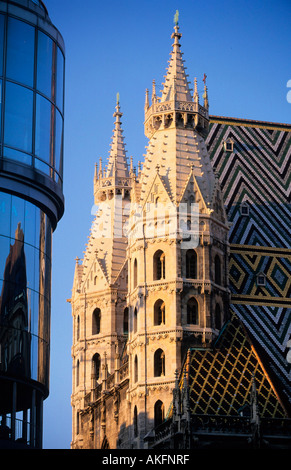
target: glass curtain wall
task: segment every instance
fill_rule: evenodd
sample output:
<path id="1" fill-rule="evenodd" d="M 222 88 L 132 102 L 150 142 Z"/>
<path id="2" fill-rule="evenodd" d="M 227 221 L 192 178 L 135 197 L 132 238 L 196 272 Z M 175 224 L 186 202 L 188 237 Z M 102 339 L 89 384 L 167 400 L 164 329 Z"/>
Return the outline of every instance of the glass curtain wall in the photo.
<path id="1" fill-rule="evenodd" d="M 62 173 L 63 147 L 64 87 L 64 56 L 59 46 L 50 36 L 38 28 L 19 19 L 0 14 L 0 60 L 1 116 L 1 158 L 12 160 L 24 165 L 28 165 L 45 174 L 62 186 L 63 177 Z"/>
<path id="2" fill-rule="evenodd" d="M 40 382 L 47 390 L 49 386 L 49 352 L 50 330 L 50 301 L 51 279 L 51 253 L 52 227 L 49 219 L 39 208 L 21 198 L 0 192 L 0 292 L 0 371 L 11 375 Z"/>
<path id="3" fill-rule="evenodd" d="M 42 2 L 34 0 L 0 0 L 0 448 L 42 448 L 42 427 L 43 401 L 49 394 L 51 269 L 52 234 L 63 214 L 64 208 L 63 187 L 64 72 L 64 42 L 58 30 L 54 27 Z"/>

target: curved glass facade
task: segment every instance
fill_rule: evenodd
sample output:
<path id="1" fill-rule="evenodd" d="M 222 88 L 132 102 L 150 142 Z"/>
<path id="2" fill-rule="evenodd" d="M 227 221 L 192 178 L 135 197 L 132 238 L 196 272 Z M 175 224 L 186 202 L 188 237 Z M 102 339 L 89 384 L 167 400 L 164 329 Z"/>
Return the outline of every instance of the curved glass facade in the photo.
<path id="1" fill-rule="evenodd" d="M 31 167 L 47 176 L 58 184 L 62 186 L 63 152 L 64 104 L 64 55 L 57 42 L 38 26 L 0 12 L 0 64 L 1 114 L 1 139 L 0 158 L 7 160 L 12 160 Z"/>
<path id="2" fill-rule="evenodd" d="M 23 447 L 42 448 L 42 413 L 43 401 L 49 394 L 51 269 L 52 234 L 64 212 L 63 181 L 64 80 L 65 61 L 63 40 L 59 32 L 53 25 L 43 2 L 34 0 L 0 0 L 0 448 Z"/>
<path id="3" fill-rule="evenodd" d="M 51 251 L 52 229 L 50 221 L 46 214 L 34 205 L 23 199 L 9 194 L 0 193 L 0 293 L 0 372 L 25 379 L 31 379 L 40 383 L 47 391 L 49 386 L 49 353 L 50 331 L 50 303 L 51 281 Z"/>

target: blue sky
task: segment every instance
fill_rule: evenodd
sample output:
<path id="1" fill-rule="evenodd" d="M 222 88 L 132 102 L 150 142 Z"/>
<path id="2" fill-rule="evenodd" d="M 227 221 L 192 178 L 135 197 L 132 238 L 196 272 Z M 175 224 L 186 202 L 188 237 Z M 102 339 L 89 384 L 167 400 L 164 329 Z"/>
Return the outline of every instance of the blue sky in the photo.
<path id="1" fill-rule="evenodd" d="M 71 356 L 72 334 L 72 321 L 70 304 L 65 301 L 70 298 L 76 257 L 82 258 L 92 220 L 94 166 L 101 156 L 106 163 L 113 129 L 113 115 L 118 91 L 123 115 L 122 121 L 128 157 L 132 156 L 136 165 L 144 158 L 146 140 L 143 127 L 145 91 L 148 87 L 151 95 L 152 79 L 156 80 L 157 90 L 161 89 L 172 45 L 173 17 L 178 8 L 182 48 L 190 83 L 197 77 L 199 90 L 202 94 L 204 73 L 206 72 L 211 115 L 215 115 L 278 122 L 291 123 L 291 104 L 287 99 L 287 83 L 291 78 L 291 5 L 290 0 L 211 0 L 204 2 L 193 0 L 110 0 L 103 2 L 96 0 L 44 0 L 52 21 L 63 35 L 66 46 L 65 151 L 64 177 L 65 213 L 54 234 L 53 251 L 50 396 L 44 403 L 44 433 L 43 448 L 48 449 L 69 449 L 71 440 L 71 405 L 72 361 Z"/>

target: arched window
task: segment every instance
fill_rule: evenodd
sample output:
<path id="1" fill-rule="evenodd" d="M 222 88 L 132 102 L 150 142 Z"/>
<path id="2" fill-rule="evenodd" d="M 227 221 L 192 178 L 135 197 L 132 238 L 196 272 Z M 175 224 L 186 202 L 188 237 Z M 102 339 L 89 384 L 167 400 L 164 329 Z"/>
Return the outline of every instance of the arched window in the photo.
<path id="1" fill-rule="evenodd" d="M 190 324 L 198 324 L 198 304 L 195 298 L 193 298 L 193 297 L 189 299 L 187 303 L 187 323 Z"/>
<path id="2" fill-rule="evenodd" d="M 92 333 L 93 335 L 98 334 L 100 333 L 101 319 L 101 310 L 98 308 L 97 308 L 93 311 L 92 320 Z"/>
<path id="3" fill-rule="evenodd" d="M 78 341 L 80 338 L 80 319 L 79 315 L 78 315 L 76 323 L 76 340 Z"/>
<path id="4" fill-rule="evenodd" d="M 92 379 L 94 388 L 96 387 L 97 383 L 97 382 L 100 378 L 101 356 L 97 353 L 95 353 L 92 359 Z"/>
<path id="5" fill-rule="evenodd" d="M 221 309 L 219 304 L 217 302 L 215 309 L 215 327 L 216 329 L 220 329 L 221 327 Z"/>
<path id="6" fill-rule="evenodd" d="M 80 372 L 80 365 L 79 360 L 78 358 L 76 365 L 76 386 L 79 386 L 79 382 Z"/>
<path id="7" fill-rule="evenodd" d="M 133 287 L 134 289 L 137 285 L 137 261 L 135 258 L 134 262 L 133 275 Z"/>
<path id="8" fill-rule="evenodd" d="M 190 278 L 195 279 L 197 278 L 197 256 L 196 252 L 192 249 L 186 252 L 186 278 Z"/>
<path id="9" fill-rule="evenodd" d="M 154 375 L 155 377 L 164 376 L 165 374 L 165 355 L 163 350 L 161 349 L 159 349 L 155 352 L 154 357 Z"/>
<path id="10" fill-rule="evenodd" d="M 79 434 L 80 430 L 80 415 L 79 410 L 76 414 L 76 434 Z"/>
<path id="11" fill-rule="evenodd" d="M 189 198 L 189 203 L 190 205 L 194 203 L 195 203 L 195 199 L 194 195 L 191 195 Z"/>
<path id="12" fill-rule="evenodd" d="M 156 301 L 154 305 L 154 325 L 158 325 L 165 324 L 165 304 L 163 300 L 160 299 Z"/>
<path id="13" fill-rule="evenodd" d="M 134 309 L 133 322 L 133 326 L 134 334 L 137 330 L 137 308 Z"/>
<path id="14" fill-rule="evenodd" d="M 135 405 L 134 410 L 134 437 L 137 437 L 138 435 L 138 417 L 137 408 Z"/>
<path id="15" fill-rule="evenodd" d="M 124 335 L 128 335 L 128 308 L 127 306 L 124 310 L 123 325 L 123 333 Z"/>
<path id="16" fill-rule="evenodd" d="M 154 426 L 156 427 L 163 423 L 164 419 L 164 405 L 162 401 L 160 400 L 159 400 L 155 403 L 154 408 Z"/>
<path id="17" fill-rule="evenodd" d="M 134 382 L 136 383 L 138 380 L 138 360 L 137 355 L 135 355 L 134 364 Z"/>
<path id="18" fill-rule="evenodd" d="M 158 250 L 154 255 L 153 262 L 153 279 L 156 280 L 165 279 L 165 255 L 163 251 L 162 250 Z"/>
<path id="19" fill-rule="evenodd" d="M 215 283 L 217 284 L 221 284 L 221 261 L 219 256 L 217 254 L 215 257 Z"/>

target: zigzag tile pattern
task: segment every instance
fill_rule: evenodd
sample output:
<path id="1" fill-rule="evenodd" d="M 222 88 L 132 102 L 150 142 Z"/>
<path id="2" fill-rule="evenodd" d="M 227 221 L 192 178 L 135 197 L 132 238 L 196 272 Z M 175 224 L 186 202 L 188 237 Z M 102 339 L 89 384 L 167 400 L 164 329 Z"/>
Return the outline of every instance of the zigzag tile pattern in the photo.
<path id="1" fill-rule="evenodd" d="M 256 247 L 242 248 L 238 245 L 232 245 L 229 267 L 230 285 L 232 295 L 247 296 L 255 300 L 266 302 L 290 305 L 291 283 L 290 275 L 291 271 L 291 255 L 279 249 L 272 253 L 270 249 L 259 249 Z M 263 272 L 265 275 L 265 285 L 258 285 L 257 280 L 257 275 Z"/>
<path id="2" fill-rule="evenodd" d="M 216 170 L 221 186 L 229 222 L 231 223 L 230 234 L 230 260 L 229 267 L 231 298 L 231 308 L 242 321 L 254 343 L 260 352 L 260 357 L 277 387 L 286 408 L 291 414 L 291 365 L 287 360 L 287 343 L 291 336 L 291 282 L 290 278 L 291 268 L 291 253 L 290 249 L 291 231 L 291 208 L 290 204 L 291 184 L 290 162 L 291 158 L 291 126 L 285 125 L 212 117 L 207 143 L 213 166 Z M 265 274 L 266 282 L 264 286 L 257 285 L 257 275 L 261 272 Z M 248 215 L 241 215 L 241 203 L 247 203 L 249 210 Z M 233 143 L 233 151 L 226 151 L 224 143 L 230 139 Z"/>

